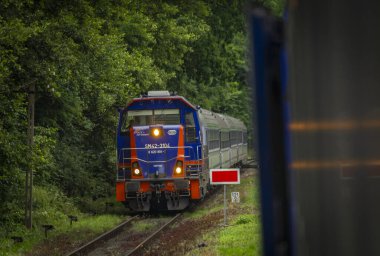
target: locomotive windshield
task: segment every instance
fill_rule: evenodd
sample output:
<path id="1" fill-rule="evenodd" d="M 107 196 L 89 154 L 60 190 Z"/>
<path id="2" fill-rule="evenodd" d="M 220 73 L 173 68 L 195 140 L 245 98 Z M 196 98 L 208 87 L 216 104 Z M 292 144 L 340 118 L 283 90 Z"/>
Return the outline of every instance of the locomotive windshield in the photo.
<path id="1" fill-rule="evenodd" d="M 121 131 L 124 132 L 128 130 L 132 126 L 141 126 L 161 124 L 162 125 L 169 125 L 180 124 L 180 114 L 179 109 L 157 109 L 153 110 L 130 110 L 124 113 L 123 118 L 123 122 Z"/>

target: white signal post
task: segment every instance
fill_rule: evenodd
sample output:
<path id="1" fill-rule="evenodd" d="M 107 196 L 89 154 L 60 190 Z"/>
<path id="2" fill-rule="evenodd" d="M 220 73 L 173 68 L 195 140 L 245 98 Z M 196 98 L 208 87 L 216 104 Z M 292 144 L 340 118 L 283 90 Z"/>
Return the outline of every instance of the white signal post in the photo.
<path id="1" fill-rule="evenodd" d="M 210 184 L 215 185 L 224 185 L 224 224 L 226 227 L 227 223 L 227 213 L 226 192 L 226 185 L 229 184 L 240 184 L 240 169 L 236 168 L 234 169 L 210 169 Z"/>

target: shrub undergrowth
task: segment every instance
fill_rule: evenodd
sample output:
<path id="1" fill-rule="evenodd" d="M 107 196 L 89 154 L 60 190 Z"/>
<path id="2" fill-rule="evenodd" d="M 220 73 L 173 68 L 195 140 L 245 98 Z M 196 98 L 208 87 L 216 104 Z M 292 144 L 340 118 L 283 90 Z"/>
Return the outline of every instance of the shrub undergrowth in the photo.
<path id="1" fill-rule="evenodd" d="M 46 224 L 53 225 L 54 229 L 48 232 L 49 241 L 53 240 L 61 235 L 69 237 L 75 237 L 75 239 L 88 239 L 91 235 L 95 235 L 103 232 L 118 224 L 123 219 L 123 215 L 114 215 L 106 214 L 105 203 L 110 198 L 105 198 L 93 204 L 88 208 L 83 207 L 80 209 L 97 213 L 101 213 L 104 215 L 97 215 L 85 213 L 79 210 L 74 200 L 67 197 L 56 187 L 52 186 L 35 186 L 33 189 L 33 226 L 31 230 L 26 229 L 23 223 L 14 224 L 12 230 L 6 230 L 1 226 L 0 239 L 0 255 L 18 255 L 26 253 L 32 250 L 39 244 L 46 242 L 44 230 L 42 226 Z M 122 212 L 121 208 L 115 202 L 113 207 L 109 206 L 108 212 L 113 212 L 115 211 Z M 79 220 L 71 225 L 68 215 L 76 216 Z M 14 242 L 10 237 L 22 237 L 23 241 L 19 243 Z"/>

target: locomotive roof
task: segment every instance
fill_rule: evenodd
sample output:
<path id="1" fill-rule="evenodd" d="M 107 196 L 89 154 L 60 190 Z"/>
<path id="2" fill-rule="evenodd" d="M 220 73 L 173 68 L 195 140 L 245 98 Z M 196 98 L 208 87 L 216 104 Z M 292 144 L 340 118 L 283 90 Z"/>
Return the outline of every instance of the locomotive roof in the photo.
<path id="1" fill-rule="evenodd" d="M 138 98 L 134 98 L 127 106 L 128 107 L 137 102 L 143 101 L 158 100 L 179 100 L 189 107 L 197 111 L 198 109 L 199 117 L 202 122 L 206 127 L 224 130 L 231 130 L 235 129 L 242 130 L 246 130 L 246 127 L 243 122 L 235 118 L 223 114 L 215 113 L 205 109 L 201 109 L 197 107 L 191 103 L 186 99 L 184 97 L 172 94 L 167 91 L 151 91 L 146 94 L 142 95 Z"/>
<path id="2" fill-rule="evenodd" d="M 191 108 L 195 110 L 197 109 L 197 108 L 183 97 L 181 96 L 153 96 L 145 97 L 147 96 L 142 96 L 138 98 L 134 98 L 127 106 L 128 107 L 132 105 L 133 103 L 142 101 L 159 100 L 179 100 L 181 101 Z"/>

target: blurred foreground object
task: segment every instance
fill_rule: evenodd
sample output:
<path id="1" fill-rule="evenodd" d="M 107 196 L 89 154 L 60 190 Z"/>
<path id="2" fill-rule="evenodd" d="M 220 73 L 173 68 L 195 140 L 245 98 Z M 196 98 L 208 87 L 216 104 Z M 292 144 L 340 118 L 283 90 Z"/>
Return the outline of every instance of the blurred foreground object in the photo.
<path id="1" fill-rule="evenodd" d="M 281 26 L 257 9 L 250 18 L 254 61 L 254 90 L 256 95 L 257 127 L 259 138 L 259 153 L 264 234 L 264 255 L 380 255 L 380 85 L 380 31 L 377 27 L 380 14 L 380 1 L 361 3 L 354 1 L 301 0 L 288 2 L 288 19 L 285 24 L 285 36 L 275 39 Z M 288 62 L 280 51 L 285 44 L 288 57 Z M 264 33 L 257 33 L 261 29 Z"/>

